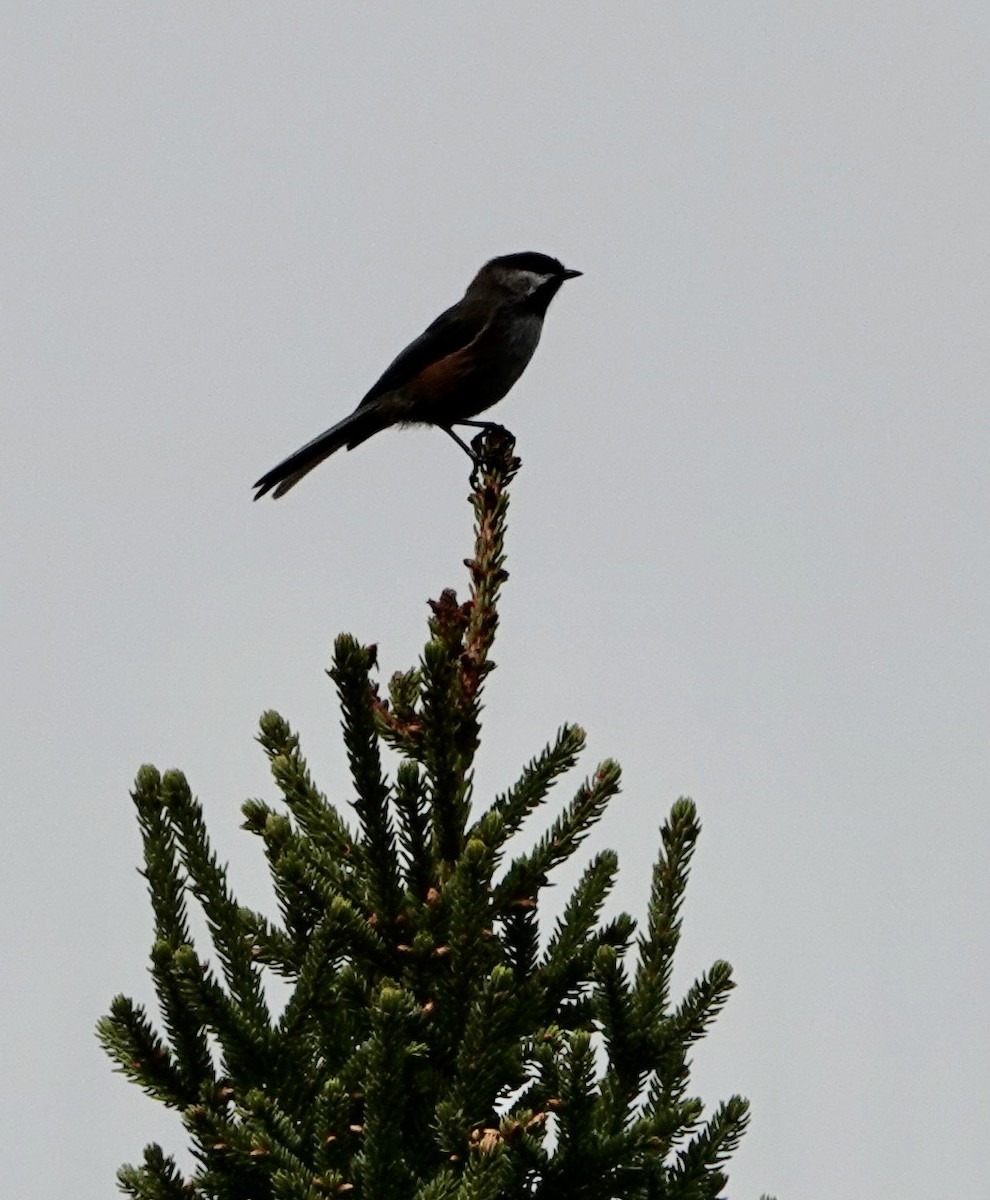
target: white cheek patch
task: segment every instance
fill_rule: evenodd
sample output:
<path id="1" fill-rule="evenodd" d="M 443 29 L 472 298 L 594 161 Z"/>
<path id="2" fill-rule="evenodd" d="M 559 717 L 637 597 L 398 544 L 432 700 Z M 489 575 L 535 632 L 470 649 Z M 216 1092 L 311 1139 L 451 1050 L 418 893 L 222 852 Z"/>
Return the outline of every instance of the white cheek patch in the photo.
<path id="1" fill-rule="evenodd" d="M 550 275 L 527 271 L 518 271 L 517 274 L 520 280 L 520 289 L 524 294 L 528 294 L 534 291 L 549 279 Z"/>

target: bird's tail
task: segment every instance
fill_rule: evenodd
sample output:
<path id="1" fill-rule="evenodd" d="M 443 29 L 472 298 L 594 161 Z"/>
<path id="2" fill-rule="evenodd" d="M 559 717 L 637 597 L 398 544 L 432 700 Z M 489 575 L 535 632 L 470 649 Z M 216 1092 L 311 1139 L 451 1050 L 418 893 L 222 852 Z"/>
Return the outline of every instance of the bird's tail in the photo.
<path id="1" fill-rule="evenodd" d="M 257 500 L 271 491 L 274 499 L 281 497 L 322 461 L 344 446 L 351 449 L 392 423 L 379 409 L 369 406 L 356 410 L 337 424 L 321 434 L 284 460 L 258 480 L 253 486 L 257 489 L 254 499 Z"/>

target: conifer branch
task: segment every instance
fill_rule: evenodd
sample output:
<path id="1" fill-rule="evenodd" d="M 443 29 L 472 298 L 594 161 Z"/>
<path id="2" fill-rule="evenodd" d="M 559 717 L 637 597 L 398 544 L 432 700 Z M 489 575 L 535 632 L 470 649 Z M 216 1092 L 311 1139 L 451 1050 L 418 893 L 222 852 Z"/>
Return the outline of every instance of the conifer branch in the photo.
<path id="1" fill-rule="evenodd" d="M 679 912 L 685 893 L 690 863 L 700 832 L 700 825 L 693 801 L 681 797 L 673 806 L 669 819 L 661 828 L 662 848 L 654 868 L 645 935 L 639 940 L 639 961 L 636 974 L 636 1004 L 644 1021 L 655 1022 L 663 1018 L 668 1008 L 673 956 L 680 938 Z"/>
<path id="2" fill-rule="evenodd" d="M 594 1011 L 607 1050 L 608 1070 L 602 1086 L 602 1100 L 610 1118 L 609 1125 L 615 1133 L 624 1127 L 630 1107 L 636 1099 L 647 1073 L 643 1052 L 643 1039 L 633 1006 L 629 981 L 621 961 L 612 947 L 599 947 L 595 957 L 595 982 Z"/>
<path id="3" fill-rule="evenodd" d="M 368 905 L 379 921 L 391 923 L 398 912 L 400 889 L 395 851 L 395 839 L 389 807 L 389 788 L 383 773 L 373 702 L 374 695 L 369 674 L 376 662 L 376 647 L 360 647 L 353 638 L 342 634 L 336 641 L 334 665 L 329 674 L 336 685 L 342 709 L 344 738 L 356 794 L 353 806 L 361 824 L 369 885 Z"/>
<path id="4" fill-rule="evenodd" d="M 735 985 L 731 977 L 731 967 L 727 962 L 717 961 L 712 968 L 692 984 L 685 997 L 672 1016 L 664 1029 L 663 1040 L 689 1046 L 701 1038 L 727 1001 L 730 992 Z"/>
<path id="5" fill-rule="evenodd" d="M 258 1010 L 243 1006 L 227 994 L 207 965 L 201 961 L 192 946 L 184 946 L 174 953 L 157 946 L 153 954 L 164 963 L 167 956 L 187 1010 L 202 1027 L 209 1029 L 219 1044 L 224 1074 L 248 1080 L 252 1086 L 261 1078 L 270 1062 L 270 1028 L 259 1020 Z"/>
<path id="6" fill-rule="evenodd" d="M 228 889 L 225 870 L 211 849 L 201 807 L 192 795 L 187 782 L 180 772 L 170 771 L 162 779 L 162 794 L 164 805 L 176 837 L 191 889 L 202 907 L 208 923 L 213 943 L 222 966 L 226 982 L 237 1002 L 249 1012 L 252 1018 L 267 1024 L 270 1018 L 257 971 L 241 919 L 239 908 Z"/>
<path id="7" fill-rule="evenodd" d="M 601 1144 L 596 1126 L 597 1107 L 595 1055 L 590 1033 L 575 1030 L 564 1050 L 560 1067 L 560 1092 L 555 1110 L 559 1131 L 559 1151 L 553 1161 L 553 1173 L 562 1195 L 578 1193 L 587 1186 L 588 1177 L 598 1177 L 600 1165 L 596 1160 L 595 1150 Z"/>
<path id="8" fill-rule="evenodd" d="M 368 924 L 343 897 L 337 896 L 330 900 L 325 915 L 313 931 L 307 950 L 299 966 L 297 984 L 283 1012 L 280 1027 L 283 1033 L 293 1033 L 310 1012 L 322 1002 L 324 980 L 345 960 L 359 966 L 360 970 L 373 978 L 389 961 L 385 945 Z"/>
<path id="9" fill-rule="evenodd" d="M 471 797 L 470 765 L 476 739 L 473 713 L 465 714 L 458 705 L 459 685 L 456 647 L 450 643 L 449 632 L 441 628 L 441 635 L 434 637 L 424 650 L 422 665 L 423 764 L 428 782 L 433 834 L 433 854 L 447 871 L 463 850 Z M 444 607 L 445 594 L 434 608 L 442 614 L 430 624 L 447 619 Z"/>
<path id="10" fill-rule="evenodd" d="M 477 704 L 482 682 L 495 665 L 488 659 L 498 624 L 497 601 L 502 584 L 506 581 L 504 541 L 509 500 L 508 487 L 522 464 L 514 455 L 515 439 L 504 430 L 487 430 L 474 439 L 473 445 L 480 458 L 480 467 L 470 499 L 475 514 L 475 549 L 473 559 L 466 560 L 471 580 L 468 623 L 465 638 L 464 670 L 466 695 Z"/>
<path id="11" fill-rule="evenodd" d="M 118 1182 L 123 1192 L 137 1200 L 188 1200 L 193 1193 L 185 1183 L 173 1158 L 165 1154 L 159 1145 L 153 1143 L 146 1146 L 143 1166 L 122 1166 L 118 1173 Z"/>
<path id="12" fill-rule="evenodd" d="M 352 852 L 354 837 L 337 811 L 313 784 L 306 762 L 299 749 L 299 739 L 280 715 L 272 711 L 262 714 L 258 739 L 269 759 L 274 780 L 281 790 L 284 800 L 303 831 L 312 839 L 338 855 L 345 856 Z"/>
<path id="13" fill-rule="evenodd" d="M 712 1116 L 679 1154 L 670 1175 L 676 1185 L 695 1185 L 698 1195 L 714 1198 L 725 1184 L 725 1176 L 715 1168 L 727 1160 L 737 1147 L 749 1123 L 749 1103 L 739 1096 L 735 1096 L 721 1104 Z"/>
<path id="14" fill-rule="evenodd" d="M 498 1200 L 505 1195 L 505 1185 L 510 1170 L 502 1144 L 495 1144 L 490 1148 L 474 1148 L 469 1156 L 465 1170 L 455 1193 L 456 1200 Z"/>
<path id="15" fill-rule="evenodd" d="M 453 1085 L 437 1107 L 437 1120 L 441 1147 L 449 1153 L 457 1153 L 463 1150 L 465 1133 L 495 1119 L 496 1102 L 505 1092 L 523 1083 L 521 1048 L 517 1037 L 518 1007 L 514 1001 L 513 972 L 505 967 L 495 967 L 479 988 L 468 1010 L 457 1054 Z"/>
<path id="16" fill-rule="evenodd" d="M 495 892 L 495 906 L 500 912 L 505 906 L 531 903 L 545 884 L 549 873 L 573 854 L 593 826 L 601 817 L 610 799 L 618 793 L 620 770 L 617 763 L 607 759 L 598 768 L 593 778 L 586 781 L 568 807 L 532 852 L 513 861 Z"/>
<path id="17" fill-rule="evenodd" d="M 506 961 L 519 980 L 529 980 L 538 970 L 540 932 L 536 908 L 517 906 L 500 914 L 501 933 L 505 951 Z M 520 989 L 519 998 L 521 1002 L 525 993 Z"/>
<path id="18" fill-rule="evenodd" d="M 394 788 L 394 802 L 398 820 L 398 831 L 404 857 L 404 882 L 411 894 L 422 900 L 435 882 L 430 843 L 430 808 L 418 762 L 405 761 L 398 766 Z"/>
<path id="19" fill-rule="evenodd" d="M 369 1083 L 365 1096 L 361 1149 L 356 1159 L 356 1176 L 364 1195 L 399 1200 L 408 1194 L 411 1177 L 408 1152 L 404 1152 L 409 1133 L 409 1123 L 406 1119 L 411 1066 L 423 1054 L 423 1047 L 417 1036 L 421 1016 L 411 997 L 401 989 L 385 984 L 372 1000 L 371 1035 L 367 1045 L 367 1071 Z"/>
<path id="20" fill-rule="evenodd" d="M 340 894 L 353 903 L 357 900 L 359 873 L 355 869 L 349 856 L 342 861 L 333 857 L 324 844 L 296 832 L 287 817 L 277 815 L 266 820 L 263 836 L 273 887 L 287 936 L 292 940 L 296 959 L 305 953 L 314 928 L 322 918 L 327 902 L 326 897 Z"/>
<path id="21" fill-rule="evenodd" d="M 154 944 L 152 952 L 152 977 L 158 997 L 165 1031 L 182 1079 L 181 1094 L 188 1097 L 198 1095 L 200 1088 L 213 1079 L 213 1065 L 204 1025 L 190 1011 L 184 999 L 181 986 L 172 964 L 172 954 L 191 941 L 185 898 L 186 880 L 179 867 L 175 835 L 166 810 L 160 773 L 147 764 L 139 770 L 132 796 L 137 811 L 144 849 L 144 876 L 148 882 L 154 920 Z M 147 1082 L 148 1089 L 156 1085 L 152 1075 Z"/>
<path id="22" fill-rule="evenodd" d="M 482 837 L 492 847 L 499 847 L 518 830 L 526 817 L 543 803 L 557 778 L 572 768 L 585 744 L 585 733 L 579 726 L 565 725 L 558 730 L 555 741 L 528 763 L 519 779 L 509 791 L 497 797 L 493 805 L 478 819 L 472 830 L 472 836 Z"/>
<path id="23" fill-rule="evenodd" d="M 151 1096 L 172 1107 L 182 1107 L 196 1100 L 198 1092 L 190 1086 L 177 1066 L 172 1052 L 155 1030 L 145 1010 L 124 996 L 117 996 L 111 1003 L 110 1014 L 101 1019 L 97 1027 L 98 1037 L 105 1050 L 115 1061 L 120 1071 L 139 1085 Z"/>
<path id="24" fill-rule="evenodd" d="M 245 908 L 241 910 L 241 918 L 246 938 L 250 944 L 252 958 L 256 964 L 284 977 L 292 976 L 298 972 L 302 956 L 297 942 L 262 914 Z"/>
<path id="25" fill-rule="evenodd" d="M 155 922 L 155 939 L 176 948 L 190 941 L 185 895 L 185 880 L 178 866 L 174 832 L 167 815 L 160 774 L 154 767 L 146 765 L 139 770 L 132 796 L 136 809 L 143 842 L 145 867 L 142 873 L 147 881 Z"/>
<path id="26" fill-rule="evenodd" d="M 437 982 L 443 1008 L 441 1016 L 450 1032 L 452 1051 L 462 1035 L 467 1014 L 480 982 L 497 963 L 500 951 L 491 922 L 490 886 L 492 865 L 490 852 L 479 840 L 472 840 L 466 846 L 448 883 L 441 892 L 439 914 L 446 928 L 447 942 L 435 951 L 449 962 L 449 968 Z"/>
<path id="27" fill-rule="evenodd" d="M 551 978 L 557 972 L 564 971 L 573 958 L 587 942 L 597 924 L 601 909 L 613 886 L 618 869 L 618 858 L 614 851 L 607 850 L 598 854 L 586 868 L 548 942 L 544 957 L 544 969 Z"/>

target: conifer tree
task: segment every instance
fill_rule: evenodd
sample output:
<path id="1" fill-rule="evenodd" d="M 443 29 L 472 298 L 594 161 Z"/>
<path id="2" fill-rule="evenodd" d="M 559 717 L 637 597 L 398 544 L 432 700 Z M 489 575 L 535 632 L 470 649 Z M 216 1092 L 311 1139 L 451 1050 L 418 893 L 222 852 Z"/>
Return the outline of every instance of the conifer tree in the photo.
<path id="1" fill-rule="evenodd" d="M 482 461 L 472 480 L 475 539 L 467 601 L 446 590 L 431 606 L 429 638 L 418 666 L 391 678 L 386 699 L 376 683 L 376 649 L 345 635 L 337 638 L 330 675 L 337 689 L 353 790 L 347 815 L 316 787 L 291 727 L 273 711 L 262 716 L 259 737 L 282 799 L 278 808 L 256 799 L 244 804 L 245 828 L 259 838 L 271 873 L 278 919 L 239 906 L 209 840 L 202 810 L 181 772 L 141 768 L 134 792 L 154 921 L 151 969 L 161 1020 L 122 995 L 99 1024 L 99 1038 L 119 1070 L 180 1116 L 196 1165 L 190 1177 L 155 1143 L 118 1175 L 121 1190 L 138 1200 L 323 1200 L 330 1196 L 356 1200 L 702 1200 L 722 1193 L 725 1163 L 747 1126 L 748 1104 L 735 1095 L 707 1116 L 689 1089 L 689 1054 L 733 988 L 728 963 L 717 961 L 679 1000 L 671 995 L 671 973 L 689 864 L 700 831 L 695 805 L 680 798 L 662 827 L 645 922 L 639 932 L 631 916 L 601 917 L 617 872 L 616 854 L 605 849 L 592 856 L 553 928 L 540 928 L 541 906 L 553 872 L 574 855 L 619 788 L 619 767 L 606 759 L 584 780 L 543 837 L 520 849 L 520 829 L 585 747 L 581 728 L 565 724 L 504 793 L 489 802 L 475 796 L 473 768 L 504 569 L 507 488 L 519 466 L 508 435 L 487 431 L 474 442 Z M 204 913 L 212 947 L 196 948 L 188 921 L 192 902 Z M 288 1000 L 275 1012 L 265 976 L 283 979 Z M 387 775 L 382 748 L 394 750 L 398 765 Z"/>

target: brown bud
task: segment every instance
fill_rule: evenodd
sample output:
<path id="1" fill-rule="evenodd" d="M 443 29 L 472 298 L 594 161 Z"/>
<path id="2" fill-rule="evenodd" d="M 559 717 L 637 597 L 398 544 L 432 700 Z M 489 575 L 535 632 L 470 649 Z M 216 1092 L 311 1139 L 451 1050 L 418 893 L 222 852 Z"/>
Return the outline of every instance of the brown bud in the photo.
<path id="1" fill-rule="evenodd" d="M 502 1137 L 498 1130 L 493 1128 L 486 1128 L 481 1139 L 479 1148 L 481 1153 L 490 1154 L 502 1139 Z"/>

